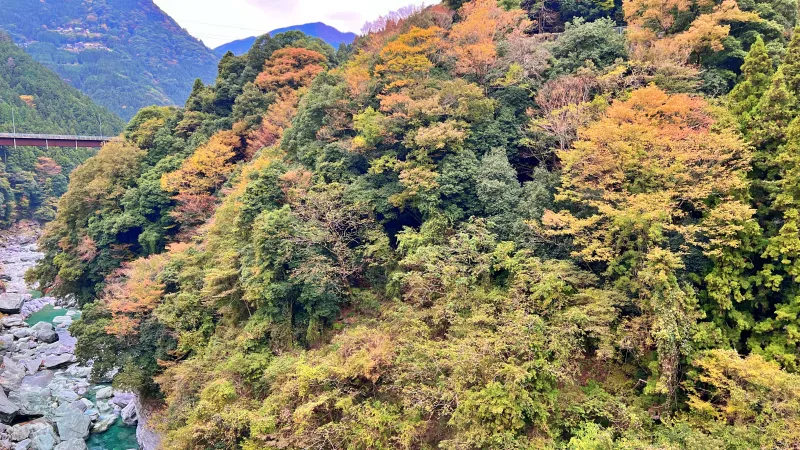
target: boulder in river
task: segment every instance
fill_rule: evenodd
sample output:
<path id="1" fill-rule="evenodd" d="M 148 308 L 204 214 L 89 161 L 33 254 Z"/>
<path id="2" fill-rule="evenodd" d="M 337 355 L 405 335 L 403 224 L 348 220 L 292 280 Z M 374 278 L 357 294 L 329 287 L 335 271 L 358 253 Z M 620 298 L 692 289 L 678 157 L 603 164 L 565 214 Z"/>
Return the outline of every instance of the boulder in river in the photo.
<path id="1" fill-rule="evenodd" d="M 25 367 L 7 356 L 3 357 L 2 366 L 0 369 L 0 386 L 6 390 L 13 391 L 19 387 L 26 373 Z"/>
<path id="2" fill-rule="evenodd" d="M 58 433 L 61 438 L 65 440 L 74 439 L 85 439 L 89 436 L 91 423 L 91 418 L 83 413 L 75 404 L 65 404 L 56 409 L 55 414 L 55 422 L 58 429 Z"/>
<path id="3" fill-rule="evenodd" d="M 70 364 L 73 360 L 73 354 L 64 353 L 66 354 L 55 355 L 51 355 L 44 358 L 43 364 L 45 368 L 49 369 L 53 369 L 63 367 Z"/>
<path id="4" fill-rule="evenodd" d="M 106 431 L 117 421 L 118 417 L 117 415 L 110 415 L 105 417 L 101 417 L 92 427 L 92 432 L 97 433 L 102 433 Z"/>
<path id="5" fill-rule="evenodd" d="M 131 426 L 136 425 L 138 421 L 136 406 L 135 402 L 132 402 L 122 409 L 121 414 L 122 419 L 124 424 Z"/>
<path id="6" fill-rule="evenodd" d="M 46 343 L 53 343 L 59 340 L 58 334 L 57 334 L 53 325 L 47 322 L 39 322 L 32 327 L 33 335 L 40 341 Z"/>
<path id="7" fill-rule="evenodd" d="M 99 388 L 96 393 L 96 398 L 99 399 L 107 399 L 112 397 L 113 395 L 113 388 L 109 386 Z"/>
<path id="8" fill-rule="evenodd" d="M 0 422 L 7 424 L 10 424 L 16 417 L 19 411 L 19 407 L 8 399 L 4 391 L 0 388 Z"/>
<path id="9" fill-rule="evenodd" d="M 2 293 L 0 296 L 0 313 L 9 314 L 19 314 L 24 303 L 28 296 L 27 294 L 13 293 Z"/>
<path id="10" fill-rule="evenodd" d="M 87 450 L 87 445 L 83 439 L 69 439 L 62 442 L 56 446 L 54 450 Z"/>

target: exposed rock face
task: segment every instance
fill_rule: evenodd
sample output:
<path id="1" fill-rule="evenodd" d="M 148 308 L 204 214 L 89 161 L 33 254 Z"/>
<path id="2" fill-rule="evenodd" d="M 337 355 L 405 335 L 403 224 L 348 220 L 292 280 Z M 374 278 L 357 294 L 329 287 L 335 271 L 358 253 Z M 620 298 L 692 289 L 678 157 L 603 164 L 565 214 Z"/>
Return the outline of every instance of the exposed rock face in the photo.
<path id="1" fill-rule="evenodd" d="M 143 406 L 140 401 L 136 399 L 138 423 L 137 424 L 136 436 L 142 450 L 156 450 L 161 448 L 161 436 L 153 430 L 149 423 L 150 412 L 147 407 Z"/>

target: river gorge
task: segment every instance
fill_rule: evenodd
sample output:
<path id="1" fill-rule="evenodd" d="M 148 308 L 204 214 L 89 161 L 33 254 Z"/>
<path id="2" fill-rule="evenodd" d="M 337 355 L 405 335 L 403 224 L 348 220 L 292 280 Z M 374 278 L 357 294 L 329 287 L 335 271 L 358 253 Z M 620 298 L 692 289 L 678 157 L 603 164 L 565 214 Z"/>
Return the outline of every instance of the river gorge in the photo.
<path id="1" fill-rule="evenodd" d="M 155 434 L 149 431 L 138 419 L 140 406 L 134 394 L 117 391 L 105 380 L 91 380 L 91 366 L 78 363 L 74 354 L 76 341 L 67 330 L 73 321 L 81 316 L 73 301 L 43 296 L 26 285 L 23 275 L 43 256 L 37 251 L 36 242 L 40 229 L 32 223 L 21 223 L 0 235 L 0 259 L 5 292 L 0 295 L 0 387 L 0 449 L 29 450 L 122 450 L 154 447 Z M 137 433 L 142 443 L 137 442 Z"/>

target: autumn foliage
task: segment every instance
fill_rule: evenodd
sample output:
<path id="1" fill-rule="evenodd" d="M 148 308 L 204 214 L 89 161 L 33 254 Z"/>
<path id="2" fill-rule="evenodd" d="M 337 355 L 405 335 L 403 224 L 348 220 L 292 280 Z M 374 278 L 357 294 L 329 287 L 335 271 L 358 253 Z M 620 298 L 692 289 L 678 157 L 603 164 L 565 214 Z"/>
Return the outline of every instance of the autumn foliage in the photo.
<path id="1" fill-rule="evenodd" d="M 274 449 L 704 449 L 795 448 L 800 432 L 800 34 L 796 2 L 712 0 L 521 0 L 447 0 L 433 8 L 410 8 L 368 25 L 365 35 L 336 51 L 317 39 L 293 32 L 259 38 L 246 56 L 225 55 L 215 85 L 197 83 L 185 108 L 147 108 L 134 118 L 121 141 L 112 142 L 72 174 L 71 185 L 41 243 L 47 255 L 30 278 L 60 294 L 74 294 L 87 306 L 74 326 L 81 358 L 94 361 L 97 374 L 120 367 L 115 384 L 159 401 L 165 448 Z M 43 181 L 60 179 L 58 157 L 39 159 L 36 172 Z"/>
<path id="2" fill-rule="evenodd" d="M 256 85 L 264 90 L 275 92 L 280 94 L 287 90 L 294 90 L 308 85 L 316 75 L 325 70 L 327 58 L 318 52 L 302 48 L 287 48 L 276 51 L 266 63 L 264 69 L 256 79 Z"/>
<path id="3" fill-rule="evenodd" d="M 483 81 L 497 59 L 497 45 L 499 41 L 509 34 L 526 28 L 528 24 L 524 22 L 524 13 L 520 10 L 505 11 L 495 0 L 476 0 L 465 4 L 459 12 L 463 19 L 452 27 L 448 36 L 448 54 L 455 59 L 456 63 L 455 69 L 458 74 L 475 76 L 479 82 Z"/>

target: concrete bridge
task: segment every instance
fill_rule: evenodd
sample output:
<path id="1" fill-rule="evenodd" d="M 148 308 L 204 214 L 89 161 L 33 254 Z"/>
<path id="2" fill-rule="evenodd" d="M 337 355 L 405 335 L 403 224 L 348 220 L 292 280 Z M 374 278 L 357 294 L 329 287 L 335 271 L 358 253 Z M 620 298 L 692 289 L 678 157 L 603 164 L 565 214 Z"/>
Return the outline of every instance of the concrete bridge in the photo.
<path id="1" fill-rule="evenodd" d="M 114 137 L 96 136 L 63 135 L 29 134 L 17 133 L 0 133 L 0 146 L 17 146 L 50 147 L 99 148 L 107 142 L 118 139 Z"/>

